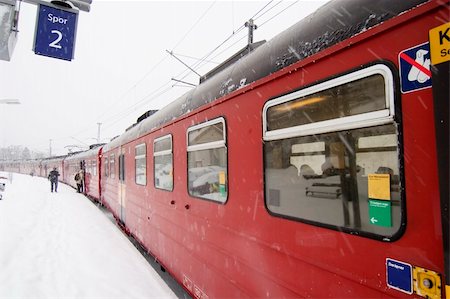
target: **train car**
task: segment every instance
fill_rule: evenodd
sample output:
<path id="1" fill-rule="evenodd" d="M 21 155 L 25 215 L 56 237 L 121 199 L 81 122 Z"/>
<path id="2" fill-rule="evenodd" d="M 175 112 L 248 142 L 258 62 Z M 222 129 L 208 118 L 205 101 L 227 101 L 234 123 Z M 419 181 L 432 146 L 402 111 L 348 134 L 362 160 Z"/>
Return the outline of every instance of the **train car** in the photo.
<path id="1" fill-rule="evenodd" d="M 84 173 L 83 188 L 83 193 L 97 201 L 100 199 L 100 191 L 101 193 L 100 184 L 101 174 L 100 172 L 101 162 L 100 158 L 102 149 L 102 145 L 95 145 L 90 147 L 90 149 L 85 151 L 72 154 L 66 157 L 64 163 L 65 174 L 64 178 L 64 182 L 72 187 L 77 188 L 74 175 L 82 169 Z"/>
<path id="2" fill-rule="evenodd" d="M 101 157 L 103 166 L 101 170 L 102 174 L 101 187 L 101 197 L 100 202 L 110 210 L 119 223 L 125 223 L 125 200 L 122 201 L 122 189 L 126 186 L 124 180 L 124 153 L 122 153 L 122 147 L 121 142 L 125 133 L 122 137 L 116 138 L 104 146 L 102 150 L 102 155 Z M 121 165 L 119 171 L 119 164 Z"/>
<path id="3" fill-rule="evenodd" d="M 145 161 L 147 150 L 145 146 L 138 148 L 139 154 L 136 159 L 131 160 L 131 148 L 126 146 L 128 141 L 137 139 L 139 130 L 134 128 L 125 132 L 122 136 L 115 138 L 110 142 L 104 145 L 102 149 L 101 162 L 103 166 L 101 170 L 102 174 L 101 187 L 102 192 L 101 199 L 101 203 L 109 209 L 120 224 L 125 224 L 127 213 L 127 187 L 132 183 L 141 186 L 140 190 L 144 192 L 147 184 L 147 164 L 141 161 Z M 135 235 L 140 235 L 139 230 L 135 230 Z M 132 216 L 130 219 L 139 219 L 139 217 Z M 133 195 L 139 197 L 139 192 Z M 133 178 L 128 175 L 134 173 Z M 130 229 L 126 225 L 125 229 Z M 128 170 L 129 174 L 125 174 Z M 127 164 L 124 163 L 127 159 Z M 133 169 L 132 173 L 129 170 Z"/>
<path id="4" fill-rule="evenodd" d="M 21 162 L 21 166 L 20 173 L 24 174 L 28 174 L 33 176 L 35 175 L 39 175 L 39 167 L 41 163 L 41 159 L 32 159 L 30 160 L 26 160 Z"/>
<path id="5" fill-rule="evenodd" d="M 123 226 L 196 298 L 377 297 L 413 297 L 440 298 L 450 294 L 448 167 L 448 127 L 443 120 L 448 119 L 448 65 L 446 47 L 450 42 L 449 1 L 431 0 L 390 1 L 382 0 L 341 1 L 329 2 L 313 14 L 266 43 L 254 43 L 203 77 L 197 87 L 158 112 L 141 121 L 105 146 L 74 155 L 45 159 L 40 162 L 40 175 L 45 177 L 52 167 L 57 167 L 66 183 L 73 185 L 75 169 L 85 168 L 86 193 L 106 205 Z M 30 169 L 19 162 L 1 163 L 2 170 L 19 172 Z M 431 67 L 433 55 L 441 64 Z"/>
<path id="6" fill-rule="evenodd" d="M 361 0 L 357 1 L 333 1 L 265 44 L 260 45 L 238 61 L 231 61 L 203 77 L 200 85 L 165 108 L 139 123 L 103 148 L 102 163 L 101 199 L 139 242 L 196 298 L 377 297 L 418 297 L 439 298 L 449 294 L 448 215 L 441 214 L 437 154 L 433 108 L 433 91 L 442 78 L 436 75 L 431 82 L 429 32 L 449 22 L 449 1 L 411 0 L 407 1 Z M 442 41 L 449 37 L 448 29 L 440 34 Z"/>
<path id="7" fill-rule="evenodd" d="M 66 184 L 75 188 L 77 188 L 76 183 L 74 178 L 76 173 L 77 173 L 82 169 L 84 169 L 84 165 L 85 165 L 83 157 L 78 156 L 81 153 L 71 153 L 65 158 L 64 163 L 64 171 L 65 175 L 63 179 Z M 84 156 L 84 152 L 80 152 L 83 154 Z"/>
<path id="8" fill-rule="evenodd" d="M 21 171 L 21 162 L 19 161 L 1 161 L 0 164 L 0 169 L 1 171 L 10 172 L 20 173 Z"/>

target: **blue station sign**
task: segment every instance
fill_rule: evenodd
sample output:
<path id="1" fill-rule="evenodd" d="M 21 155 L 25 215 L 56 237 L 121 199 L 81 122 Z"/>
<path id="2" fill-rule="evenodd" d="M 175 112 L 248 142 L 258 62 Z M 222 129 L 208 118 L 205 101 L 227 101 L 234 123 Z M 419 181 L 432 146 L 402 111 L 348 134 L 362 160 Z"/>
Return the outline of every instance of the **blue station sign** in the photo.
<path id="1" fill-rule="evenodd" d="M 78 17 L 78 12 L 75 10 L 65 9 L 44 4 L 40 4 L 38 11 L 34 47 L 35 54 L 71 61 L 73 59 Z"/>

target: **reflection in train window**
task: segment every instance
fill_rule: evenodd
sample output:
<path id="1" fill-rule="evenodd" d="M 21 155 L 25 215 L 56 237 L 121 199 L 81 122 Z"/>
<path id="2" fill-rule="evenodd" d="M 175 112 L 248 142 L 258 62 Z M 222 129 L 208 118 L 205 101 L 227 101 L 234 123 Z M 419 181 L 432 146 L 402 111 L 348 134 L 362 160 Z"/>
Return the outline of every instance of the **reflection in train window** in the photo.
<path id="1" fill-rule="evenodd" d="M 114 155 L 110 155 L 110 161 L 109 159 L 110 164 L 110 168 L 109 166 L 110 172 L 110 176 L 113 180 L 115 177 L 115 155 L 113 154 Z"/>
<path id="2" fill-rule="evenodd" d="M 294 100 L 278 105 L 270 107 L 267 112 L 268 118 L 268 129 L 273 130 L 301 125 L 351 116 L 382 110 L 386 107 L 384 84 L 383 78 L 380 74 L 376 74 L 370 77 L 350 82 L 340 85 L 305 96 L 300 97 Z"/>
<path id="3" fill-rule="evenodd" d="M 173 162 L 172 139 L 172 135 L 168 135 L 155 139 L 154 144 L 154 182 L 155 188 L 171 191 L 173 190 Z"/>
<path id="4" fill-rule="evenodd" d="M 227 184 L 227 155 L 226 140 L 225 121 L 222 117 L 192 127 L 188 129 L 188 189 L 190 195 L 223 203 L 227 200 L 228 187 Z"/>
<path id="5" fill-rule="evenodd" d="M 136 184 L 141 185 L 146 185 L 146 143 L 138 145 L 135 148 L 135 180 Z"/>
<path id="6" fill-rule="evenodd" d="M 393 120 L 393 109 L 387 112 L 373 114 L 374 110 L 386 110 L 393 105 L 392 80 L 383 65 L 379 74 L 368 74 L 359 70 L 359 76 L 348 76 L 350 82 L 339 81 L 339 86 L 328 83 L 331 90 L 323 90 L 327 83 L 321 84 L 321 91 L 299 97 L 295 93 L 290 97 L 284 96 L 284 101 L 276 99 L 266 104 L 264 112 L 266 124 L 264 140 L 265 176 L 265 203 L 271 213 L 285 217 L 302 220 L 348 231 L 359 231 L 377 235 L 388 239 L 399 231 L 402 223 L 402 196 L 401 192 L 398 138 L 398 126 Z M 286 107 L 291 107 L 294 120 L 289 120 L 287 116 L 274 116 L 272 112 L 287 113 Z M 367 113 L 364 117 L 355 119 L 348 111 L 355 111 L 359 114 Z M 323 98 L 321 94 L 325 94 L 327 101 L 319 102 L 311 99 Z M 336 118 L 340 118 L 339 122 L 333 122 Z M 311 123 L 305 124 L 309 118 Z"/>

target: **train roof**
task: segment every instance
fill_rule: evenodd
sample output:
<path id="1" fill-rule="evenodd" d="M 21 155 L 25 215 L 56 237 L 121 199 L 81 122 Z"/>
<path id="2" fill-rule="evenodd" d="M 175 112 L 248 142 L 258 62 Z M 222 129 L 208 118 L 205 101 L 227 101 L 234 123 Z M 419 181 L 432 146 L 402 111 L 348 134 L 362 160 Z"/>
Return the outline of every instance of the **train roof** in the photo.
<path id="1" fill-rule="evenodd" d="M 328 2 L 310 15 L 255 49 L 250 53 L 212 76 L 190 91 L 186 93 L 165 107 L 136 125 L 117 138 L 113 140 L 105 146 L 105 150 L 111 149 L 135 139 L 200 107 L 267 76 L 364 31 L 430 0 L 413 0 L 403 1 L 381 0 L 339 0 Z"/>
<path id="2" fill-rule="evenodd" d="M 65 158 L 66 161 L 87 158 L 94 156 L 96 156 L 103 145 L 104 144 L 96 144 L 89 147 L 91 148 L 87 150 L 74 153 L 73 153 L 69 155 Z"/>
<path id="3" fill-rule="evenodd" d="M 60 156 L 45 157 L 47 158 L 38 159 L 36 160 L 41 160 L 42 163 L 52 163 L 56 161 L 58 162 L 64 160 L 64 158 L 67 156 L 65 155 L 58 155 Z"/>

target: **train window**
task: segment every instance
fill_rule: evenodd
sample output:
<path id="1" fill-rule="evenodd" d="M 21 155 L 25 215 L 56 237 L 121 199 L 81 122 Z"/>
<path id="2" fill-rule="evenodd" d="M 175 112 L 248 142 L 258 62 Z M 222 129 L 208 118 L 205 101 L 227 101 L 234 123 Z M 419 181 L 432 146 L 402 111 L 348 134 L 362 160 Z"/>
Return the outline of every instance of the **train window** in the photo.
<path id="1" fill-rule="evenodd" d="M 119 180 L 123 182 L 125 181 L 125 158 L 124 154 L 120 154 L 119 157 Z"/>
<path id="2" fill-rule="evenodd" d="M 393 101 L 393 78 L 389 68 L 383 65 L 377 65 L 292 93 L 268 102 L 264 109 L 263 123 L 264 134 L 266 139 L 297 136 L 314 134 L 320 132 L 332 131 L 349 128 L 356 128 L 367 124 L 367 120 L 371 120 L 371 125 L 382 124 L 393 119 L 394 112 Z"/>
<path id="3" fill-rule="evenodd" d="M 155 188 L 171 191 L 173 190 L 173 158 L 172 139 L 172 135 L 168 135 L 161 137 L 154 140 L 154 182 Z"/>
<path id="4" fill-rule="evenodd" d="M 270 101 L 264 106 L 265 203 L 268 209 L 272 214 L 324 225 L 338 230 L 363 232 L 389 239 L 401 228 L 402 215 L 398 137 L 398 124 L 394 123 L 393 96 L 393 78 L 389 69 L 383 65 L 376 65 Z"/>
<path id="5" fill-rule="evenodd" d="M 135 180 L 136 184 L 141 185 L 146 185 L 146 144 L 144 143 L 140 144 L 135 147 Z"/>
<path id="6" fill-rule="evenodd" d="M 110 165 L 109 170 L 110 168 L 110 176 L 113 180 L 115 177 L 115 155 L 110 155 L 110 160 L 109 158 Z"/>
<path id="7" fill-rule="evenodd" d="M 93 160 L 92 162 L 91 160 L 92 174 L 93 176 L 97 176 L 97 164 L 95 160 Z"/>
<path id="8" fill-rule="evenodd" d="M 187 149 L 188 153 L 188 189 L 190 195 L 223 203 L 226 201 L 228 191 L 227 180 L 227 152 L 226 143 L 225 118 L 219 118 L 189 128 L 187 132 L 187 137 L 188 145 Z"/>
<path id="9" fill-rule="evenodd" d="M 105 157 L 104 162 L 104 171 L 105 177 L 108 177 L 109 175 L 109 168 L 108 157 Z"/>

